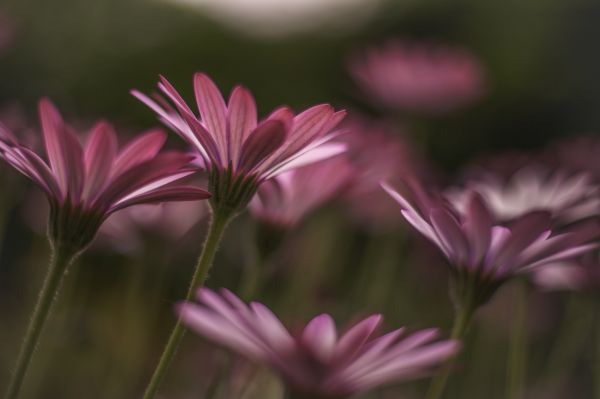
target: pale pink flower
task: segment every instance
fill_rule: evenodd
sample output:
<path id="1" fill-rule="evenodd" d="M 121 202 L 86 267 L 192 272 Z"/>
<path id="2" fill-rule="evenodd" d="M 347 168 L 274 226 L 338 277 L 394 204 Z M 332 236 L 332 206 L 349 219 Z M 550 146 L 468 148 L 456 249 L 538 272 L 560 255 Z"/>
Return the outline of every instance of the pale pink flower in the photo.
<path id="1" fill-rule="evenodd" d="M 356 82 L 365 93 L 376 103 L 386 107 L 406 112 L 420 112 L 436 114 L 446 113 L 465 106 L 481 97 L 485 89 L 485 82 L 483 69 L 478 60 L 465 50 L 448 46 L 425 44 L 395 40 L 378 47 L 370 48 L 362 54 L 356 56 L 350 61 L 349 69 Z"/>
<path id="2" fill-rule="evenodd" d="M 546 290 L 555 291 L 561 290 L 598 292 L 600 289 L 600 254 L 596 251 L 592 251 L 580 257 L 550 264 L 536 270 L 533 276 L 533 281 L 540 287 Z"/>
<path id="3" fill-rule="evenodd" d="M 531 211 L 542 210 L 550 212 L 554 219 L 562 223 L 574 222 L 600 214 L 600 188 L 593 183 L 590 175 L 585 173 L 568 173 L 564 170 L 552 170 L 539 166 L 529 165 L 518 170 L 507 179 L 493 173 L 488 173 L 479 178 L 468 180 L 464 187 L 454 188 L 447 191 L 446 196 L 461 213 L 465 212 L 470 193 L 474 191 L 479 193 L 483 198 L 496 219 L 506 221 L 515 219 Z"/>
<path id="4" fill-rule="evenodd" d="M 348 146 L 347 157 L 355 171 L 355 177 L 353 183 L 345 193 L 345 202 L 351 218 L 366 229 L 374 231 L 384 231 L 397 227 L 403 219 L 397 210 L 397 204 L 380 187 L 380 181 L 394 182 L 398 179 L 424 178 L 429 175 L 429 167 L 424 158 L 411 142 L 404 132 L 392 128 L 389 123 L 353 118 L 343 126 L 345 130 L 344 139 Z"/>
<path id="5" fill-rule="evenodd" d="M 459 342 L 452 340 L 437 340 L 439 333 L 434 329 L 423 330 L 408 334 L 402 328 L 376 338 L 371 337 L 382 320 L 381 315 L 373 315 L 360 322 L 339 337 L 333 319 L 325 313 L 312 319 L 299 335 L 292 335 L 272 312 L 262 304 L 253 302 L 248 306 L 226 289 L 219 293 L 203 288 L 197 292 L 200 304 L 184 303 L 179 307 L 179 315 L 188 327 L 209 339 L 257 362 L 266 364 L 281 376 L 290 390 L 313 398 L 344 398 L 358 392 L 366 391 L 386 383 L 410 380 L 427 374 L 459 350 Z"/>
<path id="6" fill-rule="evenodd" d="M 255 196 L 248 206 L 252 215 L 261 222 L 284 228 L 290 228 L 294 226 L 312 212 L 333 200 L 347 188 L 354 177 L 354 170 L 343 157 L 338 156 L 303 167 L 283 173 L 261 185 Z"/>
<path id="7" fill-rule="evenodd" d="M 574 226 L 570 231 L 552 235 L 550 215 L 546 212 L 532 212 L 521 216 L 512 223 L 504 225 L 495 220 L 481 196 L 471 192 L 463 213 L 458 212 L 442 198 L 432 198 L 415 183 L 407 183 L 399 191 L 383 183 L 384 188 L 400 205 L 402 214 L 408 222 L 439 248 L 448 260 L 452 271 L 460 283 L 477 285 L 476 303 L 485 303 L 501 283 L 519 274 L 531 271 L 538 267 L 578 256 L 598 246 L 593 241 L 597 238 L 599 230 L 597 223 L 592 222 Z"/>
<path id="8" fill-rule="evenodd" d="M 130 142 L 118 153 L 116 133 L 107 122 L 99 122 L 92 129 L 86 145 L 81 145 L 71 127 L 65 123 L 57 110 L 49 100 L 43 98 L 38 105 L 48 163 L 30 149 L 20 144 L 15 136 L 7 129 L 0 125 L 0 158 L 28 177 L 43 190 L 50 204 L 49 235 L 54 244 L 67 245 L 76 250 L 81 250 L 91 241 L 102 223 L 112 213 L 135 204 L 206 199 L 211 196 L 207 191 L 191 186 L 170 184 L 194 172 L 188 165 L 192 157 L 185 154 L 173 152 L 159 153 L 166 139 L 164 133 L 157 131 L 149 131 Z"/>
<path id="9" fill-rule="evenodd" d="M 330 142 L 334 135 L 331 130 L 344 118 L 345 112 L 337 112 L 328 104 L 317 105 L 295 116 L 289 108 L 281 107 L 274 111 L 266 118 L 258 122 L 255 102 L 250 92 L 242 86 L 235 86 L 227 104 L 217 87 L 209 77 L 199 72 L 194 77 L 194 89 L 199 115 L 194 113 L 170 83 L 162 76 L 158 85 L 160 91 L 169 99 L 173 106 L 157 95 L 153 99 L 137 91 L 131 93 L 157 113 L 161 121 L 185 139 L 197 152 L 209 175 L 209 188 L 213 195 L 211 204 L 236 211 L 244 207 L 252 197 L 262 182 L 283 172 L 327 158 L 345 151 L 342 144 Z"/>

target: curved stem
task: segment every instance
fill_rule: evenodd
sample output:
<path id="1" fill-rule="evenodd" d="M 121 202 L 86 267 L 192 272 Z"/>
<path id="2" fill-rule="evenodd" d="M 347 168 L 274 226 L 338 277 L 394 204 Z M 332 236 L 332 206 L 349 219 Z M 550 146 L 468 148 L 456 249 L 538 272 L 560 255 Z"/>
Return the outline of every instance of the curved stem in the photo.
<path id="1" fill-rule="evenodd" d="M 517 281 L 516 314 L 514 320 L 513 328 L 510 340 L 509 353 L 509 357 L 507 373 L 507 397 L 510 399 L 519 399 L 522 395 L 524 379 L 525 379 L 527 338 L 526 333 L 527 303 L 527 288 L 526 281 Z"/>
<path id="2" fill-rule="evenodd" d="M 458 308 L 455 314 L 454 322 L 451 337 L 453 339 L 459 340 L 463 338 L 468 327 L 475 309 L 475 305 L 470 301 L 469 301 Z M 437 399 L 441 398 L 451 371 L 455 361 L 449 360 L 438 375 L 433 379 L 426 396 L 427 399 Z"/>
<path id="3" fill-rule="evenodd" d="M 75 257 L 74 251 L 70 251 L 59 245 L 57 245 L 51 258 L 50 264 L 45 278 L 36 304 L 22 343 L 16 365 L 5 396 L 6 399 L 14 399 L 18 397 L 22 387 L 23 382 L 32 359 L 43 329 L 45 323 L 51 310 L 52 304 L 60 288 L 61 282 L 66 270 Z"/>
<path id="4" fill-rule="evenodd" d="M 195 268 L 188 290 L 185 300 L 190 301 L 194 299 L 197 289 L 204 285 L 206 279 L 224 232 L 228 224 L 232 217 L 230 213 L 215 212 L 211 221 L 207 237 Z M 172 331 L 154 372 L 142 398 L 147 399 L 154 398 L 162 380 L 170 364 L 185 333 L 186 328 L 179 318 Z"/>

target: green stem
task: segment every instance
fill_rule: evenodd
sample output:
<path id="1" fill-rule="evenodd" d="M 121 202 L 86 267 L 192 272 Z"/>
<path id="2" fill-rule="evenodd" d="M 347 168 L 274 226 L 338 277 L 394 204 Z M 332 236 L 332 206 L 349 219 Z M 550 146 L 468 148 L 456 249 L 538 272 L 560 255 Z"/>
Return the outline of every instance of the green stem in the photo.
<path id="1" fill-rule="evenodd" d="M 458 308 L 455 315 L 451 337 L 453 339 L 460 340 L 464 337 L 475 309 L 475 306 L 469 301 Z M 449 376 L 454 364 L 454 360 L 449 360 L 438 375 L 433 379 L 426 397 L 428 399 L 437 399 L 441 398 L 448 380 Z"/>
<path id="2" fill-rule="evenodd" d="M 207 237 L 197 263 L 185 300 L 190 302 L 194 299 L 197 289 L 203 286 L 206 279 L 224 232 L 228 224 L 232 217 L 230 213 L 219 212 L 215 212 L 211 221 Z M 186 328 L 179 318 L 172 331 L 154 372 L 143 396 L 144 399 L 150 399 L 154 398 L 161 382 L 170 364 L 185 333 Z"/>
<path id="3" fill-rule="evenodd" d="M 517 281 L 516 312 L 509 347 L 509 357 L 507 373 L 507 397 L 510 399 L 518 399 L 522 397 L 526 366 L 526 358 L 527 338 L 526 329 L 527 307 L 527 288 L 526 281 Z"/>
<path id="4" fill-rule="evenodd" d="M 23 382 L 32 359 L 42 331 L 52 306 L 55 297 L 56 297 L 60 287 L 62 279 L 69 265 L 74 259 L 75 255 L 75 251 L 71 251 L 59 245 L 57 245 L 51 258 L 50 264 L 41 290 L 31 318 L 21 347 L 16 365 L 5 396 L 6 399 L 16 399 L 19 395 Z"/>

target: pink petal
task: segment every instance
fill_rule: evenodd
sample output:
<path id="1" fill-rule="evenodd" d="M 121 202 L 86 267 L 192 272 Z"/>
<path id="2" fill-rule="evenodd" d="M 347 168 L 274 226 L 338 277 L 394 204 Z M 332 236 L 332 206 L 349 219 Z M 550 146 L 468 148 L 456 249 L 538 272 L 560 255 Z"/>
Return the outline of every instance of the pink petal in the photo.
<path id="1" fill-rule="evenodd" d="M 469 258 L 468 253 L 469 249 L 465 235 L 457 221 L 447 210 L 440 208 L 431 210 L 430 219 L 440 241 L 447 251 L 451 256 L 450 260 L 460 265 L 464 263 Z"/>
<path id="2" fill-rule="evenodd" d="M 275 120 L 268 120 L 261 123 L 250 135 L 243 144 L 240 157 L 239 168 L 246 172 L 250 172 L 282 145 L 286 137 L 286 133 L 282 122 Z"/>
<path id="3" fill-rule="evenodd" d="M 218 144 L 219 153 L 222 160 L 227 159 L 227 117 L 227 108 L 223 98 L 219 90 L 212 80 L 206 75 L 202 73 L 196 73 L 194 76 L 194 88 L 197 105 L 203 122 L 206 126 L 208 131 L 212 134 Z"/>
<path id="4" fill-rule="evenodd" d="M 471 252 L 469 261 L 473 265 L 480 263 L 486 254 L 491 242 L 492 217 L 479 194 L 473 193 L 469 199 L 467 205 L 467 210 L 465 220 L 464 230 L 469 242 Z"/>
<path id="5" fill-rule="evenodd" d="M 84 158 L 86 173 L 85 184 L 82 197 L 85 199 L 93 199 L 103 187 L 109 176 L 117 150 L 117 140 L 116 135 L 112 127 L 107 122 L 99 122 L 93 129 L 85 150 Z"/>
<path id="6" fill-rule="evenodd" d="M 163 146 L 167 138 L 165 133 L 159 129 L 152 129 L 140 135 L 125 145 L 119 153 L 112 168 L 112 176 L 117 176 L 136 165 L 142 162 L 146 161 L 155 157 Z"/>
<path id="7" fill-rule="evenodd" d="M 382 321 L 382 316 L 378 314 L 377 315 L 373 315 L 363 320 L 354 326 L 343 335 L 339 340 L 335 350 L 334 362 L 341 364 L 353 358 L 355 354 L 362 350 L 365 343 L 374 331 Z"/>
<path id="8" fill-rule="evenodd" d="M 228 142 L 229 146 L 229 159 L 232 160 L 234 169 L 237 169 L 237 164 L 243 143 L 249 135 L 257 126 L 257 112 L 255 102 L 250 92 L 242 86 L 236 86 L 231 94 L 229 102 L 229 138 Z"/>
<path id="9" fill-rule="evenodd" d="M 170 176 L 183 177 L 192 173 L 181 169 L 190 162 L 191 157 L 185 154 L 173 152 L 158 154 L 155 158 L 141 163 L 127 170 L 110 182 L 103 192 L 96 201 L 97 206 L 109 208 L 120 200 L 125 200 L 128 195 L 135 193 L 140 194 L 148 190 L 149 185 L 152 189 L 160 187 L 152 184 L 162 179 L 167 179 L 162 181 L 164 186 L 174 180 Z"/>
<path id="10" fill-rule="evenodd" d="M 269 356 L 262 348 L 246 336 L 239 330 L 232 326 L 230 322 L 219 315 L 194 304 L 184 303 L 178 307 L 178 312 L 179 316 L 188 327 L 209 339 L 255 360 L 267 360 Z"/>
<path id="11" fill-rule="evenodd" d="M 39 111 L 46 150 L 52 170 L 57 177 L 58 182 L 62 192 L 70 195 L 72 201 L 78 202 L 81 194 L 84 176 L 83 151 L 76 137 L 65 124 L 60 115 L 52 103 L 46 99 L 42 99 L 39 103 Z"/>
<path id="12" fill-rule="evenodd" d="M 550 224 L 550 215 L 546 212 L 533 212 L 520 218 L 510 229 L 511 235 L 498 250 L 495 261 L 496 266 L 503 266 L 518 256 L 521 252 L 535 241 L 544 231 L 548 231 Z"/>
<path id="13" fill-rule="evenodd" d="M 325 363 L 329 362 L 334 354 L 337 340 L 337 331 L 333 319 L 327 314 L 322 314 L 312 319 L 304 329 L 302 335 L 302 342 L 306 347 L 316 358 Z"/>
<path id="14" fill-rule="evenodd" d="M 268 169 L 265 179 L 269 179 L 291 170 L 303 167 L 335 156 L 345 152 L 347 148 L 346 144 L 342 143 L 328 143 L 306 149 L 287 159 L 287 160 Z"/>
<path id="15" fill-rule="evenodd" d="M 110 209 L 109 213 L 112 213 L 130 206 L 140 204 L 145 204 L 169 202 L 192 201 L 207 199 L 211 197 L 211 195 L 208 191 L 192 186 L 174 186 L 170 187 L 160 188 L 143 194 L 131 197 L 124 201 L 120 201 Z"/>

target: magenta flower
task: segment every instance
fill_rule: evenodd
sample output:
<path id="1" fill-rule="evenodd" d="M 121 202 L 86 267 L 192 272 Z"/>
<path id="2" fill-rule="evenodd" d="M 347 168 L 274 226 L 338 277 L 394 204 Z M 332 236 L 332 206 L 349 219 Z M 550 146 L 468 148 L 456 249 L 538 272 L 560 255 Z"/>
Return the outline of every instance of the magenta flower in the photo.
<path id="1" fill-rule="evenodd" d="M 550 215 L 546 212 L 533 212 L 523 215 L 509 225 L 501 225 L 496 222 L 481 196 L 475 192 L 471 194 L 461 215 L 442 198 L 436 200 L 428 196 L 417 184 L 410 183 L 404 186 L 402 193 L 383 183 L 383 187 L 400 205 L 402 214 L 409 223 L 438 247 L 449 261 L 453 275 L 457 284 L 458 295 L 473 295 L 469 299 L 478 304 L 484 304 L 500 285 L 509 278 L 547 264 L 574 257 L 595 248 L 598 244 L 591 242 L 598 236 L 598 227 L 596 223 L 583 224 L 573 227 L 571 231 L 553 235 L 550 228 Z M 476 290 L 466 293 L 462 290 Z"/>
<path id="2" fill-rule="evenodd" d="M 368 49 L 366 53 L 353 58 L 350 63 L 349 69 L 354 79 L 361 89 L 376 103 L 386 107 L 406 112 L 420 112 L 436 114 L 446 113 L 465 106 L 482 96 L 485 88 L 484 75 L 482 67 L 476 58 L 464 50 L 456 48 L 397 41 L 392 41 L 380 47 Z"/>
<path id="3" fill-rule="evenodd" d="M 360 322 L 339 337 L 333 319 L 326 314 L 315 317 L 298 336 L 292 335 L 269 309 L 260 303 L 245 304 L 231 292 L 224 290 L 219 294 L 207 289 L 202 289 L 198 291 L 199 304 L 188 302 L 179 306 L 179 315 L 190 328 L 209 339 L 253 360 L 267 365 L 279 374 L 291 391 L 300 397 L 323 398 L 345 398 L 359 392 L 366 391 L 386 383 L 410 380 L 427 374 L 435 367 L 456 353 L 459 348 L 459 342 L 451 340 L 436 340 L 439 335 L 436 329 L 422 330 L 408 335 L 403 328 L 372 339 L 374 331 L 383 319 L 380 315 L 373 315 Z"/>
<path id="4" fill-rule="evenodd" d="M 332 200 L 346 189 L 354 176 L 354 170 L 343 157 L 335 157 L 283 173 L 263 184 L 259 189 L 257 194 L 249 204 L 249 208 L 254 217 L 260 221 L 284 229 L 293 227 L 309 214 Z"/>
<path id="5" fill-rule="evenodd" d="M 591 181 L 591 176 L 585 173 L 568 173 L 564 170 L 552 170 L 539 166 L 529 165 L 518 170 L 506 179 L 499 175 L 488 172 L 480 178 L 468 180 L 464 188 L 453 188 L 446 193 L 447 197 L 460 212 L 464 213 L 469 197 L 473 191 L 478 192 L 483 198 L 496 219 L 510 221 L 535 210 L 544 210 L 552 214 L 553 218 L 562 223 L 569 223 L 596 216 L 600 213 L 600 205 L 599 188 Z"/>
<path id="6" fill-rule="evenodd" d="M 9 130 L 0 125 L 0 157 L 29 178 L 41 188 L 47 196 L 51 209 L 49 232 L 53 244 L 66 245 L 77 251 L 83 249 L 93 238 L 103 221 L 114 212 L 136 204 L 205 199 L 211 197 L 207 191 L 195 187 L 169 184 L 194 172 L 188 165 L 192 157 L 185 154 L 171 152 L 158 154 L 165 141 L 165 135 L 159 131 L 149 131 L 127 144 L 121 151 L 117 153 L 117 139 L 113 129 L 107 122 L 99 122 L 92 129 L 86 145 L 82 146 L 70 126 L 65 123 L 57 110 L 49 100 L 43 98 L 38 105 L 48 163 L 27 147 L 23 146 Z"/>
<path id="7" fill-rule="evenodd" d="M 206 74 L 198 73 L 194 75 L 194 89 L 199 115 L 195 114 L 169 82 L 162 76 L 158 84 L 159 90 L 173 103 L 173 108 L 159 96 L 152 99 L 137 91 L 131 93 L 157 113 L 161 121 L 171 128 L 195 148 L 209 174 L 209 186 L 213 196 L 211 200 L 212 204 L 233 211 L 241 210 L 250 200 L 262 182 L 285 171 L 329 157 L 344 151 L 344 145 L 329 143 L 335 135 L 330 132 L 344 117 L 344 111 L 337 112 L 328 104 L 317 105 L 295 116 L 289 108 L 282 107 L 274 111 L 264 120 L 257 122 L 256 104 L 250 92 L 242 86 L 235 86 L 227 104 L 213 81 Z"/>

